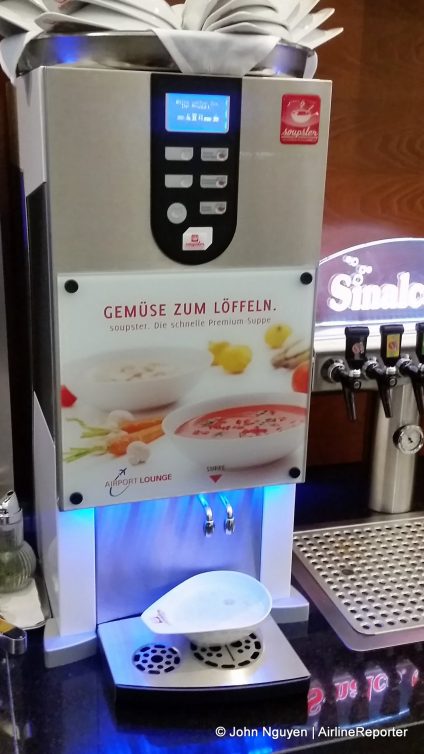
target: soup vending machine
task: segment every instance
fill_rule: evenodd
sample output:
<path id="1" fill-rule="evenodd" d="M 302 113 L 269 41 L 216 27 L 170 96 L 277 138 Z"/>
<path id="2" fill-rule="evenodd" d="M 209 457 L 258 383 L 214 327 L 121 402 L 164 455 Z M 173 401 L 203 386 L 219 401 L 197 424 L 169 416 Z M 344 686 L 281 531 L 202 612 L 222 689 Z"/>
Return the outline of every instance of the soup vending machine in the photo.
<path id="1" fill-rule="evenodd" d="M 24 183 L 28 226 L 32 315 L 34 411 L 34 461 L 39 551 L 52 609 L 45 633 L 46 665 L 64 664 L 94 652 L 98 636 L 118 692 L 208 692 L 258 693 L 304 685 L 309 675 L 277 624 L 307 617 L 307 603 L 290 585 L 295 484 L 304 480 L 309 398 L 309 365 L 300 376 L 275 364 L 291 346 L 304 363 L 309 359 L 312 339 L 315 280 L 321 230 L 330 101 L 330 82 L 272 76 L 208 76 L 140 70 L 92 69 L 70 65 L 39 66 L 16 81 L 20 160 Z M 272 595 L 273 613 L 234 647 L 198 647 L 183 636 L 157 636 L 140 621 L 140 613 L 175 585 L 196 574 L 216 570 L 236 570 L 260 579 Z"/>

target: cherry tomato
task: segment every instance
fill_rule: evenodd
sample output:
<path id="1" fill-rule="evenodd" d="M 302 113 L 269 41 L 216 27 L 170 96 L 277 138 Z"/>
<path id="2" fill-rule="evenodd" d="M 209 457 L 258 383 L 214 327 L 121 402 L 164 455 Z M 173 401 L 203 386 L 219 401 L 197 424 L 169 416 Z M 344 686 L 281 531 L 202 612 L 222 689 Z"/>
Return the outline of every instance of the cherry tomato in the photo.
<path id="1" fill-rule="evenodd" d="M 73 406 L 77 399 L 69 390 L 66 386 L 61 386 L 61 404 L 62 408 L 67 408 Z"/>
<path id="2" fill-rule="evenodd" d="M 304 361 L 296 367 L 293 373 L 292 378 L 292 388 L 294 392 L 308 393 L 309 389 L 309 383 L 310 361 Z"/>

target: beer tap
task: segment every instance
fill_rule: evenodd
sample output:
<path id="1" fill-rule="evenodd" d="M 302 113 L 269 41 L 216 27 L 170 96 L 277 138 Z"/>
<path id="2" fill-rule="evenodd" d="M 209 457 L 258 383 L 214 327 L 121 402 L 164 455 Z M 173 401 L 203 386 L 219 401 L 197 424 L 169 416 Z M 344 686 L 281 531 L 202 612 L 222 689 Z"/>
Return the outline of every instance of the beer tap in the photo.
<path id="1" fill-rule="evenodd" d="M 401 358 L 398 363 L 398 370 L 401 375 L 409 377 L 411 381 L 418 410 L 420 416 L 424 416 L 424 322 L 416 323 L 416 342 L 415 351 L 418 361 L 418 365 L 408 358 Z"/>
<path id="2" fill-rule="evenodd" d="M 383 406 L 385 416 L 389 419 L 392 415 L 391 396 L 391 390 L 397 385 L 397 366 L 401 353 L 401 344 L 404 327 L 400 324 L 380 325 L 381 342 L 380 355 L 383 365 L 382 367 L 376 359 L 366 361 L 363 367 L 363 371 L 367 378 L 376 380 L 381 402 Z"/>
<path id="3" fill-rule="evenodd" d="M 356 412 L 355 393 L 359 391 L 361 387 L 361 371 L 366 361 L 366 350 L 367 340 L 369 333 L 369 328 L 365 326 L 347 326 L 345 329 L 345 336 L 346 340 L 345 349 L 345 359 L 347 367 L 342 359 L 330 360 L 324 364 L 323 371 L 323 376 L 327 381 L 341 384 L 348 417 L 350 421 L 356 421 Z"/>

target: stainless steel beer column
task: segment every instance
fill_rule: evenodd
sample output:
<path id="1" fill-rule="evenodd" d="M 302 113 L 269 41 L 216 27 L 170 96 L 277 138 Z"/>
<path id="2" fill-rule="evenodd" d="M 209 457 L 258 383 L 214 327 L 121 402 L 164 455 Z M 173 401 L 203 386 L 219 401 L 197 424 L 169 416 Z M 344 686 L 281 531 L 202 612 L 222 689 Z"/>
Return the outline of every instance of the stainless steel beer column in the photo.
<path id="1" fill-rule="evenodd" d="M 3 255 L 1 249 L 1 238 L 0 241 L 0 355 L 0 497 L 4 492 L 13 487 L 12 439 L 10 403 L 9 378 L 7 345 L 6 326 L 5 297 L 3 265 Z"/>

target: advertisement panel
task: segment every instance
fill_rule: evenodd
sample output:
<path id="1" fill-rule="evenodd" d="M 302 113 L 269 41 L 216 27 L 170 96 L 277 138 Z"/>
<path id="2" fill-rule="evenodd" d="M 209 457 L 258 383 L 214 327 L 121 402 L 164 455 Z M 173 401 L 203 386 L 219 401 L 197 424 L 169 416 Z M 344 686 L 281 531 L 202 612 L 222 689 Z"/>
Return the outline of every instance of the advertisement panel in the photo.
<path id="1" fill-rule="evenodd" d="M 301 481 L 304 474 L 314 290 L 312 274 L 292 270 L 187 272 L 183 275 L 149 273 L 59 276 L 58 295 L 62 413 L 63 495 L 65 506 L 74 502 L 87 507 L 194 493 Z"/>

